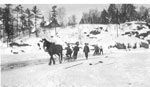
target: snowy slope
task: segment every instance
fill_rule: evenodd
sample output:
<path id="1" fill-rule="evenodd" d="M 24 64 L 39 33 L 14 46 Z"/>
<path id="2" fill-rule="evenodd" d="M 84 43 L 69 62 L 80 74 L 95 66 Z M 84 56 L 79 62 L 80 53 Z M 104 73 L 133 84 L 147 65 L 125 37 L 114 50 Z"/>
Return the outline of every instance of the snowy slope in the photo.
<path id="1" fill-rule="evenodd" d="M 52 36 L 53 36 L 52 40 L 53 40 L 57 43 L 55 44 L 59 44 L 63 45 L 64 49 L 66 46 L 66 42 L 69 43 L 74 43 L 78 41 L 80 42 L 80 44 L 79 46 L 83 48 L 84 44 L 85 43 L 89 43 L 90 50 L 91 49 L 93 49 L 93 46 L 91 45 L 95 45 L 102 46 L 104 50 L 109 50 L 108 47 L 109 45 L 113 46 L 117 43 L 124 43 L 126 46 L 129 42 L 132 47 L 136 42 L 139 49 L 141 42 L 148 44 L 147 40 L 150 40 L 149 35 L 143 39 L 138 38 L 133 35 L 132 36 L 124 35 L 125 36 L 121 35 L 123 33 L 136 30 L 136 31 L 141 32 L 145 32 L 149 31 L 148 27 L 144 26 L 146 28 L 140 29 L 142 30 L 137 30 L 137 26 L 139 26 L 138 24 L 134 24 L 129 26 L 125 24 L 121 24 L 120 26 L 113 24 L 106 25 L 100 24 L 80 24 L 82 25 L 77 25 L 74 27 L 68 26 L 64 28 L 56 28 L 59 35 L 55 36 L 55 29 L 45 29 L 47 33 L 46 34 L 51 37 Z M 20 41 L 24 41 L 22 43 L 27 43 L 31 45 L 32 46 L 22 47 L 16 47 L 10 48 L 12 47 L 7 48 L 6 46 L 6 42 L 5 44 L 1 42 L 1 43 L 2 61 L 2 63 L 4 59 L 6 63 L 7 62 L 7 58 L 3 56 L 11 55 L 14 56 L 23 54 L 24 55 L 32 54 L 40 53 L 38 54 L 42 54 L 46 53 L 42 50 L 39 50 L 39 48 L 37 45 L 37 43 L 41 43 L 40 44 L 42 48 L 42 43 L 39 42 L 42 38 L 44 38 L 45 33 L 43 33 L 43 29 L 42 28 L 40 29 L 41 33 L 39 35 L 41 36 L 37 38 L 34 35 L 29 38 L 28 36 L 21 38 L 16 39 L 15 42 L 16 42 L 20 43 Z M 90 33 L 90 32 L 94 30 L 98 31 L 101 33 L 94 35 Z M 12 54 L 12 52 L 10 51 L 17 52 L 19 53 L 17 54 Z M 82 48 L 79 53 L 83 55 L 83 53 Z M 118 32 L 118 38 L 117 35 L 117 30 Z M 21 52 L 23 50 L 26 52 Z M 9 57 L 8 60 L 10 59 Z M 33 58 L 28 58 L 31 59 Z M 19 55 L 18 57 L 20 57 Z M 23 60 L 25 60 L 24 58 Z M 65 51 L 64 52 L 65 54 Z"/>

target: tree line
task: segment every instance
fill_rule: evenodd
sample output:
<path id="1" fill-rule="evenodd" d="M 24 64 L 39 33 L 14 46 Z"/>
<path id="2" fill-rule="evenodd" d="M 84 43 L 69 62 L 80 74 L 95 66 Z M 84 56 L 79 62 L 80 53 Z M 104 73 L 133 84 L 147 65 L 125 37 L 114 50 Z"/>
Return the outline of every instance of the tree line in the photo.
<path id="1" fill-rule="evenodd" d="M 4 8 L 0 7 L 0 20 L 2 23 L 0 26 L 1 29 L 3 29 L 3 35 L 0 36 L 3 37 L 7 37 L 7 41 L 10 42 L 12 40 L 14 40 L 12 39 L 21 35 L 24 35 L 29 34 L 29 36 L 30 36 L 32 32 L 31 31 L 34 25 L 35 29 L 37 28 L 37 23 L 38 19 L 41 19 L 42 17 L 40 13 L 40 10 L 36 7 L 38 6 L 33 6 L 33 8 L 31 9 L 28 8 L 24 10 L 22 6 L 20 5 L 18 5 L 14 8 L 12 8 L 12 4 L 6 4 Z M 38 36 L 37 32 L 39 31 L 35 31 L 35 35 Z"/>
<path id="2" fill-rule="evenodd" d="M 38 32 L 39 32 L 38 28 L 44 26 L 43 23 L 42 25 L 43 21 L 45 21 L 41 11 L 37 6 L 33 6 L 31 9 L 27 8 L 23 8 L 23 6 L 22 5 L 18 5 L 14 7 L 13 6 L 15 5 L 11 4 L 5 4 L 5 7 L 0 7 L 0 39 L 5 37 L 8 43 L 9 42 L 13 41 L 14 38 L 19 37 L 23 35 L 24 36 L 29 35 L 30 38 L 31 34 L 35 34 L 36 37 L 38 37 Z M 73 15 L 67 19 L 68 21 L 67 23 L 66 18 L 66 12 L 65 8 L 61 7 L 57 9 L 56 14 L 57 16 L 55 21 L 59 21 L 58 22 L 60 26 L 61 27 L 65 27 L 63 26 L 71 25 L 71 26 L 76 24 L 76 17 L 77 16 Z M 51 7 L 50 10 L 48 14 L 48 19 L 50 23 L 53 19 L 54 21 L 54 14 L 52 12 Z M 32 30 L 35 30 L 33 33 Z M 39 22 L 40 20 L 40 24 Z"/>
<path id="3" fill-rule="evenodd" d="M 80 24 L 110 24 L 108 23 L 114 24 L 123 23 L 129 21 L 143 21 L 150 22 L 150 8 L 145 8 L 147 7 L 142 6 L 138 9 L 132 4 L 110 4 L 108 8 L 109 9 L 103 9 L 103 11 L 98 11 L 98 9 L 90 9 L 89 12 L 85 13 L 82 14 L 82 18 L 81 19 Z"/>
<path id="4" fill-rule="evenodd" d="M 0 7 L 0 21 L 1 23 L 0 23 L 0 38 L 5 37 L 7 38 L 7 42 L 13 41 L 13 37 L 14 38 L 18 37 L 22 35 L 24 36 L 27 35 L 31 36 L 31 34 L 35 34 L 36 37 L 38 37 L 38 28 L 42 26 L 44 26 L 45 22 L 44 17 L 42 14 L 41 10 L 36 6 L 33 6 L 31 9 L 27 8 L 23 8 L 23 6 L 22 5 L 18 5 L 14 7 L 13 6 L 15 5 L 9 4 L 5 4 L 5 7 Z M 127 21 L 138 21 L 136 20 L 150 22 L 150 8 L 147 8 L 143 6 L 140 7 L 139 10 L 132 4 L 110 4 L 108 8 L 109 9 L 103 9 L 103 11 L 99 11 L 98 9 L 90 9 L 89 12 L 84 12 L 80 21 L 79 24 L 110 24 L 108 23 L 114 24 L 123 23 Z M 77 23 L 77 19 L 76 15 L 71 15 L 70 17 L 66 17 L 66 9 L 62 7 L 57 8 L 55 15 L 56 16 L 54 19 L 54 15 L 52 11 L 53 7 L 52 6 L 52 10 L 50 7 L 50 11 L 46 14 L 48 14 L 48 21 L 51 22 L 55 19 L 55 23 L 57 21 L 60 26 L 60 27 L 71 26 L 75 26 Z M 33 32 L 32 33 L 33 27 L 35 31 Z M 1 30 L 3 30 L 3 34 L 1 31 Z M 39 21 L 41 21 L 40 25 L 39 22 Z"/>

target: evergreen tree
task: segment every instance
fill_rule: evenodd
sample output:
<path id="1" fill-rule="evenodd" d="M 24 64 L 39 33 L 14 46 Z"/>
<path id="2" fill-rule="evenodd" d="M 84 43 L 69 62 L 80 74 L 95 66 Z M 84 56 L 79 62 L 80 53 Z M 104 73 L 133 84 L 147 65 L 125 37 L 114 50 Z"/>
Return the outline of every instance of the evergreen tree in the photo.
<path id="1" fill-rule="evenodd" d="M 38 6 L 34 6 L 32 10 L 32 11 L 34 15 L 34 22 L 35 34 L 37 38 L 38 36 L 37 23 L 38 18 L 40 18 L 40 14 L 41 16 L 40 11 L 37 7 Z"/>
<path id="2" fill-rule="evenodd" d="M 143 16 L 143 20 L 146 21 L 148 19 L 149 15 L 148 9 L 146 9 Z"/>
<path id="3" fill-rule="evenodd" d="M 108 14 L 106 10 L 104 9 L 101 14 L 100 21 L 101 24 L 108 24 L 109 22 L 108 18 Z"/>
<path id="4" fill-rule="evenodd" d="M 26 21 L 26 15 L 23 13 L 20 18 L 21 22 L 21 28 L 23 35 L 25 34 L 24 31 L 25 31 Z"/>
<path id="5" fill-rule="evenodd" d="M 132 21 L 136 20 L 137 16 L 137 13 L 135 9 L 136 9 L 134 5 L 132 4 L 122 4 L 121 11 L 122 19 L 121 17 L 122 22 L 128 21 Z"/>
<path id="6" fill-rule="evenodd" d="M 20 5 L 19 5 L 15 7 L 14 11 L 16 11 L 17 15 L 17 35 L 18 37 L 19 27 L 19 16 L 22 12 L 23 11 L 22 8 L 24 8 Z"/>
<path id="7" fill-rule="evenodd" d="M 108 10 L 109 17 L 111 18 L 111 23 L 114 23 L 112 24 L 117 23 L 117 15 L 116 17 L 117 13 L 116 15 L 118 9 L 117 9 L 115 4 L 110 4 Z"/>
<path id="8" fill-rule="evenodd" d="M 11 13 L 10 9 L 11 11 L 11 4 L 6 4 L 6 7 L 4 8 L 3 17 L 2 15 L 4 27 L 5 31 L 7 34 L 7 45 L 8 47 L 8 42 L 12 41 L 11 40 L 11 36 L 13 35 L 13 29 L 11 27 L 11 21 L 12 17 Z"/>
<path id="9" fill-rule="evenodd" d="M 31 19 L 32 19 L 34 15 L 32 14 L 30 9 L 27 8 L 25 11 L 27 20 L 27 28 L 29 32 L 29 38 L 31 35 L 31 31 L 33 23 Z"/>

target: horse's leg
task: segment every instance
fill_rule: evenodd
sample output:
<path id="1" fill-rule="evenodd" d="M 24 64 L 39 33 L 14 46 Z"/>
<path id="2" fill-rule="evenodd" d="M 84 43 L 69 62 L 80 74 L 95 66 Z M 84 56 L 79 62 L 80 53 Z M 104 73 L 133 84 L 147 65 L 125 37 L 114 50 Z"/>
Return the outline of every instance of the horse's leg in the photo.
<path id="1" fill-rule="evenodd" d="M 52 54 L 52 58 L 51 58 L 53 62 L 54 65 L 55 63 L 55 61 Z"/>
<path id="2" fill-rule="evenodd" d="M 59 63 L 61 64 L 62 63 L 61 54 L 61 53 L 56 54 L 59 56 Z"/>
<path id="3" fill-rule="evenodd" d="M 54 65 L 55 63 L 55 61 L 52 54 L 50 54 L 51 58 L 50 56 L 49 66 L 50 65 L 52 64 L 52 60 Z"/>
<path id="4" fill-rule="evenodd" d="M 61 52 L 59 53 L 58 53 L 60 65 L 62 62 L 62 52 Z"/>
<path id="5" fill-rule="evenodd" d="M 63 59 L 63 55 L 62 52 L 60 53 L 61 61 L 61 63 Z"/>
<path id="6" fill-rule="evenodd" d="M 51 65 L 51 61 L 52 57 L 51 55 L 50 58 L 49 65 Z"/>

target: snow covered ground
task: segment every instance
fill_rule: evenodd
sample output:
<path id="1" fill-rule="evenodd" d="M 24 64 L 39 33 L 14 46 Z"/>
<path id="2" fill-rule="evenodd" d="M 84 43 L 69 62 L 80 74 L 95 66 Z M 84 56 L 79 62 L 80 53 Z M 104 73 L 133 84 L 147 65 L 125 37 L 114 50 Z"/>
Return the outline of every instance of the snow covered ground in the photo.
<path id="1" fill-rule="evenodd" d="M 92 56 L 87 60 L 80 60 L 73 62 L 66 63 L 53 65 L 54 66 L 49 66 L 46 64 L 37 65 L 24 67 L 23 68 L 15 69 L 7 71 L 2 71 L 1 74 L 1 87 L 150 87 L 150 82 L 149 84 L 150 78 L 150 53 L 149 55 L 150 50 L 134 50 L 130 51 L 120 51 L 114 52 L 111 54 L 107 54 L 103 56 Z"/>
<path id="2" fill-rule="evenodd" d="M 14 40 L 19 43 L 21 40 L 25 43 L 30 44 L 32 46 L 20 47 L 6 47 L 6 44 L 0 42 L 1 64 L 1 66 L 13 63 L 20 63 L 33 61 L 40 60 L 44 60 L 43 64 L 39 63 L 39 65 L 33 64 L 33 65 L 11 70 L 1 71 L 2 75 L 1 79 L 2 87 L 130 87 L 128 86 L 135 87 L 150 87 L 149 81 L 150 79 L 150 75 L 147 73 L 150 73 L 150 49 L 139 48 L 139 44 L 142 42 L 149 44 L 146 40 L 150 40 L 149 35 L 143 39 L 138 38 L 134 36 L 128 37 L 130 36 L 123 36 L 120 34 L 131 31 L 135 29 L 140 33 L 150 31 L 150 29 L 147 28 L 139 31 L 136 29 L 138 25 L 127 26 L 122 24 L 118 30 L 118 38 L 117 35 L 117 28 L 120 26 L 114 25 L 107 25 L 97 24 L 93 25 L 87 24 L 79 25 L 75 27 L 57 28 L 58 36 L 60 37 L 55 37 L 55 33 L 53 28 L 47 35 L 53 36 L 57 43 L 61 44 L 64 48 L 66 46 L 65 42 L 72 43 L 79 41 L 81 48 L 79 52 L 79 57 L 77 61 L 73 62 L 68 62 L 70 63 L 65 62 L 62 64 L 57 64 L 53 66 L 48 66 L 49 55 L 43 50 L 39 50 L 39 47 L 37 45 L 43 36 L 43 33 L 41 33 L 39 38 L 33 37 L 30 38 L 26 37 Z M 89 60 L 85 60 L 83 52 L 83 47 L 85 42 L 89 43 L 90 49 L 93 49 L 93 45 L 103 46 L 105 56 L 92 56 L 93 51 L 91 50 Z M 112 46 L 116 44 L 116 42 L 121 43 L 135 45 L 133 44 L 137 43 L 137 48 L 130 51 L 123 50 L 119 50 L 115 48 L 108 49 L 108 46 L 112 45 Z M 100 34 L 94 35 L 89 33 L 93 30 L 100 31 Z M 17 52 L 17 54 L 13 54 L 13 52 Z M 108 29 L 108 32 L 104 31 Z M 102 63 L 98 62 L 102 60 Z M 65 56 L 65 49 L 64 54 Z M 99 28 L 102 27 L 102 29 Z"/>

